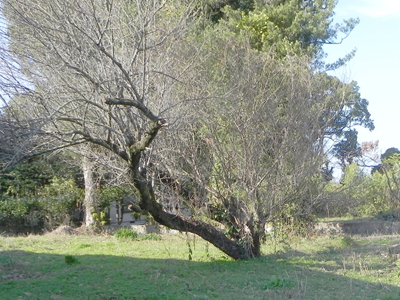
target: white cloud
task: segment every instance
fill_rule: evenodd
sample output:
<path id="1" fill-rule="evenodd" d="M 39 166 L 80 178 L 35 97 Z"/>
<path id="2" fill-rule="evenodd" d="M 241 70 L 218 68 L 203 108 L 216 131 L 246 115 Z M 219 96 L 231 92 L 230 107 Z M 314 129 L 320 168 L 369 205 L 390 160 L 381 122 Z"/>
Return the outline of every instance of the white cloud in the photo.
<path id="1" fill-rule="evenodd" d="M 400 0 L 359 0 L 356 4 L 349 6 L 354 10 L 363 15 L 374 17 L 383 17 L 396 16 L 400 16 Z"/>

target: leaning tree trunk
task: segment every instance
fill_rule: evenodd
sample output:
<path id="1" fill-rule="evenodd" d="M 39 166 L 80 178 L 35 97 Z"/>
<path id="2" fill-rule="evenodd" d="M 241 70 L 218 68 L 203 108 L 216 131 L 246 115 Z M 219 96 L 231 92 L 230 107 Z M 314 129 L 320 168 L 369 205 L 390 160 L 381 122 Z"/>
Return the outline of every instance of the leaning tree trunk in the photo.
<path id="1" fill-rule="evenodd" d="M 141 143 L 137 144 L 131 156 L 130 165 L 131 174 L 133 182 L 140 194 L 140 207 L 142 210 L 150 213 L 155 221 L 171 229 L 193 233 L 201 237 L 215 246 L 229 256 L 236 260 L 259 256 L 260 252 L 253 246 L 246 248 L 232 240 L 226 237 L 224 233 L 208 223 L 192 218 L 187 218 L 182 216 L 169 213 L 163 210 L 162 205 L 156 201 L 153 188 L 150 181 L 149 183 L 139 170 L 139 165 L 141 153 L 151 142 L 164 123 L 160 122 L 155 122 Z"/>
<path id="2" fill-rule="evenodd" d="M 134 182 L 135 186 L 140 193 L 141 197 L 140 207 L 141 209 L 150 213 L 155 221 L 169 228 L 181 231 L 194 233 L 209 242 L 234 259 L 242 259 L 249 258 L 248 253 L 250 252 L 240 245 L 226 237 L 224 233 L 207 223 L 191 218 L 187 218 L 166 212 L 163 210 L 161 205 L 155 199 L 153 190 L 150 182 L 145 181 L 145 179 L 135 175 Z M 253 253 L 259 253 L 259 251 L 249 251 Z"/>

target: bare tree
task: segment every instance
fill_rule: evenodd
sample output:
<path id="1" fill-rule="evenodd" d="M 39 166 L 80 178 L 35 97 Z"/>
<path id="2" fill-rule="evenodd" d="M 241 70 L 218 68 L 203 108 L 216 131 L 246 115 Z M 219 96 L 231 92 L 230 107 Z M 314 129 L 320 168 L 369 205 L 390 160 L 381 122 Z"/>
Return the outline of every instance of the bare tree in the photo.
<path id="1" fill-rule="evenodd" d="M 3 48 L 3 52 L 10 53 L 17 59 L 21 72 L 29 82 L 27 91 L 18 95 L 18 109 L 31 119 L 41 121 L 36 128 L 37 136 L 47 137 L 46 142 L 36 146 L 35 151 L 47 151 L 64 146 L 85 142 L 108 149 L 127 163 L 133 183 L 141 195 L 140 208 L 151 213 L 155 220 L 169 227 L 198 234 L 234 258 L 241 258 L 242 247 L 229 239 L 219 230 L 208 224 L 195 219 L 182 217 L 166 212 L 156 200 L 152 186 L 145 174 L 146 162 L 142 158 L 143 154 L 163 127 L 167 126 L 167 113 L 178 109 L 173 92 L 177 85 L 184 84 L 187 65 L 180 65 L 180 46 L 178 42 L 184 37 L 192 12 L 190 6 L 178 7 L 167 1 L 77 1 L 18 1 L 2 1 L 2 9 L 9 23 L 9 31 L 12 38 L 8 49 Z"/>

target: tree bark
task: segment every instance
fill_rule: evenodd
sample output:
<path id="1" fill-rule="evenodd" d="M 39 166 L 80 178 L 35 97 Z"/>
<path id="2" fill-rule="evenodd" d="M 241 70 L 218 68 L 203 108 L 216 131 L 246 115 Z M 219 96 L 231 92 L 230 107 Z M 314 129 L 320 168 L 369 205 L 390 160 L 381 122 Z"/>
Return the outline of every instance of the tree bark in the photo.
<path id="1" fill-rule="evenodd" d="M 94 222 L 93 215 L 92 215 L 95 211 L 96 198 L 95 189 L 95 184 L 93 176 L 93 164 L 87 156 L 83 156 L 82 162 L 83 176 L 84 174 L 85 195 L 83 205 L 85 213 L 84 222 L 85 226 L 91 226 Z"/>

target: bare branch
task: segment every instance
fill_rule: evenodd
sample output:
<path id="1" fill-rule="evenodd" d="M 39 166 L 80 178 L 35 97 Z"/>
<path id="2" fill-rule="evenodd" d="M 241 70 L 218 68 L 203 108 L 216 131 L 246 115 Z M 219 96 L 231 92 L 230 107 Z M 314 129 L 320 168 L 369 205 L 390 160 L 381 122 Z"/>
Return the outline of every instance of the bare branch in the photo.
<path id="1" fill-rule="evenodd" d="M 141 102 L 133 100 L 127 99 L 123 99 L 119 98 L 115 99 L 107 98 L 105 102 L 106 104 L 111 105 L 132 106 L 138 109 L 148 118 L 152 121 L 157 123 L 161 126 L 166 126 L 167 124 L 166 120 L 160 118 L 155 115 Z"/>

